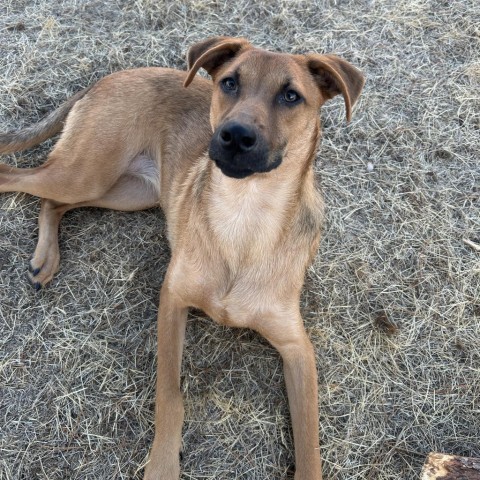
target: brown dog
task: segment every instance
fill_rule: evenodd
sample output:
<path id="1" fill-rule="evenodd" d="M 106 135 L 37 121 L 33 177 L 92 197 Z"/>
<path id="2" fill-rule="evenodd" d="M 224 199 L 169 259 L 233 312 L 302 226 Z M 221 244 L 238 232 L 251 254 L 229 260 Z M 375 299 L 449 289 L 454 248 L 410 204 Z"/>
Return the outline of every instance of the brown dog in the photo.
<path id="1" fill-rule="evenodd" d="M 172 258 L 162 286 L 158 322 L 158 358 L 154 440 L 145 474 L 146 480 L 178 480 L 183 406 L 179 385 L 182 351 L 188 307 L 200 308 L 220 324 L 250 328 L 260 333 L 278 350 L 283 358 L 296 453 L 296 480 L 321 480 L 321 465 L 318 436 L 317 380 L 314 351 L 305 331 L 299 309 L 299 298 L 306 270 L 318 246 L 323 214 L 322 198 L 315 187 L 313 165 L 320 135 L 318 110 L 325 101 L 340 93 L 344 98 L 348 120 L 365 81 L 361 73 L 344 60 L 331 55 L 293 55 L 267 52 L 253 47 L 244 39 L 215 37 L 194 45 L 188 53 L 189 73 L 159 68 L 136 69 L 112 74 L 78 94 L 37 125 L 16 134 L 0 134 L 0 154 L 28 148 L 62 131 L 61 137 L 43 166 L 26 170 L 0 165 L 0 192 L 22 191 L 42 198 L 38 244 L 31 262 L 30 278 L 37 289 L 49 282 L 59 267 L 58 230 L 60 219 L 67 210 L 85 205 L 133 211 L 160 204 L 166 214 Z M 195 74 L 202 67 L 212 76 L 213 84 Z"/>

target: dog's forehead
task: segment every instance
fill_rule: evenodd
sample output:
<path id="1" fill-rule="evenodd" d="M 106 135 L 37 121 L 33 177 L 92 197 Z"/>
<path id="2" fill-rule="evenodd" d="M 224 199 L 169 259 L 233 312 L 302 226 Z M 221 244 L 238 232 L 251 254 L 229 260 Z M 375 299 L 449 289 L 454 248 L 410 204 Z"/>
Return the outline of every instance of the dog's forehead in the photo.
<path id="1" fill-rule="evenodd" d="M 288 84 L 298 84 L 309 83 L 309 78 L 303 67 L 296 61 L 293 55 L 282 53 L 271 52 L 259 49 L 253 49 L 245 52 L 236 59 L 229 67 L 229 71 L 236 73 L 239 77 L 242 84 L 270 86 L 276 88 L 280 88 Z"/>

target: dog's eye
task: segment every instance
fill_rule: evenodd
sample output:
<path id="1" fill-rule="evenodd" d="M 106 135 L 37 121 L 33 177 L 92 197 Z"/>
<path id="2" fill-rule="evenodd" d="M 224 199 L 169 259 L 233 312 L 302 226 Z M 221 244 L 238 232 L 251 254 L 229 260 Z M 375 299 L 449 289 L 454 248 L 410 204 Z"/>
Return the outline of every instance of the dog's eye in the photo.
<path id="1" fill-rule="evenodd" d="M 221 84 L 224 91 L 233 92 L 237 91 L 237 83 L 234 78 L 230 77 L 227 77 L 221 81 Z"/>
<path id="2" fill-rule="evenodd" d="M 284 101 L 291 104 L 294 103 L 298 102 L 301 98 L 299 94 L 293 90 L 291 89 L 284 91 L 283 97 Z"/>

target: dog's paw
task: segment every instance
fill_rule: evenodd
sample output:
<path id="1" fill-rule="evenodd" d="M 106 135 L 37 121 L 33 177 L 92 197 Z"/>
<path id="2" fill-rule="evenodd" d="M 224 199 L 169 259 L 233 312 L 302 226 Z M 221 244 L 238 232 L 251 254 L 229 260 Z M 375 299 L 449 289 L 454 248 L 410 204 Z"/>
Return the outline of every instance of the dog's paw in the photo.
<path id="1" fill-rule="evenodd" d="M 40 267 L 34 267 L 32 263 L 32 261 L 30 261 L 29 264 L 29 272 L 32 276 L 33 277 L 37 276 L 40 273 L 41 269 Z"/>
<path id="2" fill-rule="evenodd" d="M 42 289 L 43 285 L 40 282 L 36 281 L 34 275 L 29 271 L 27 275 L 27 278 L 29 282 L 32 286 L 37 292 Z"/>
<path id="3" fill-rule="evenodd" d="M 55 252 L 50 252 L 46 256 L 42 257 L 35 255 L 29 263 L 28 276 L 29 281 L 35 290 L 38 291 L 51 281 L 54 275 L 58 271 L 59 263 L 59 255 Z"/>

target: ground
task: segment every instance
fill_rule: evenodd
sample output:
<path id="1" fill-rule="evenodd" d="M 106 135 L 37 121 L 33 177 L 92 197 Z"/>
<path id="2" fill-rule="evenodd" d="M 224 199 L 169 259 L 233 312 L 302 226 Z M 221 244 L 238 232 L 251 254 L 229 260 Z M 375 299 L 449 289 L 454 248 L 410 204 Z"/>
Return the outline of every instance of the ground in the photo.
<path id="1" fill-rule="evenodd" d="M 3 0 L 0 6 L 0 130 L 5 131 L 32 124 L 77 91 L 113 71 L 148 65 L 164 65 L 184 69 L 187 46 L 210 35 L 240 35 L 265 48 L 296 53 L 333 51 L 364 70 L 368 82 L 348 126 L 340 98 L 328 103 L 321 112 L 324 136 L 315 165 L 328 210 L 321 247 L 307 275 L 301 307 L 317 356 L 321 446 L 326 480 L 416 480 L 427 452 L 434 451 L 480 457 L 480 253 L 463 239 L 480 245 L 480 5 L 477 0 L 295 1 L 107 0 Z M 162 214 L 157 209 L 133 214 L 85 209 L 67 213 L 60 232 L 61 270 L 48 288 L 36 294 L 25 277 L 37 235 L 38 199 L 22 194 L 2 194 L 0 206 L 0 479 L 139 479 L 153 433 L 154 378 L 156 355 L 156 314 L 158 294 L 169 257 Z M 278 354 L 253 332 L 218 327 L 197 311 L 188 323 L 182 378 L 186 406 L 181 479 L 292 479 L 293 447 L 281 364 Z M 1 158 L 3 162 L 21 166 L 40 165 L 52 144 L 47 142 L 37 148 Z"/>

